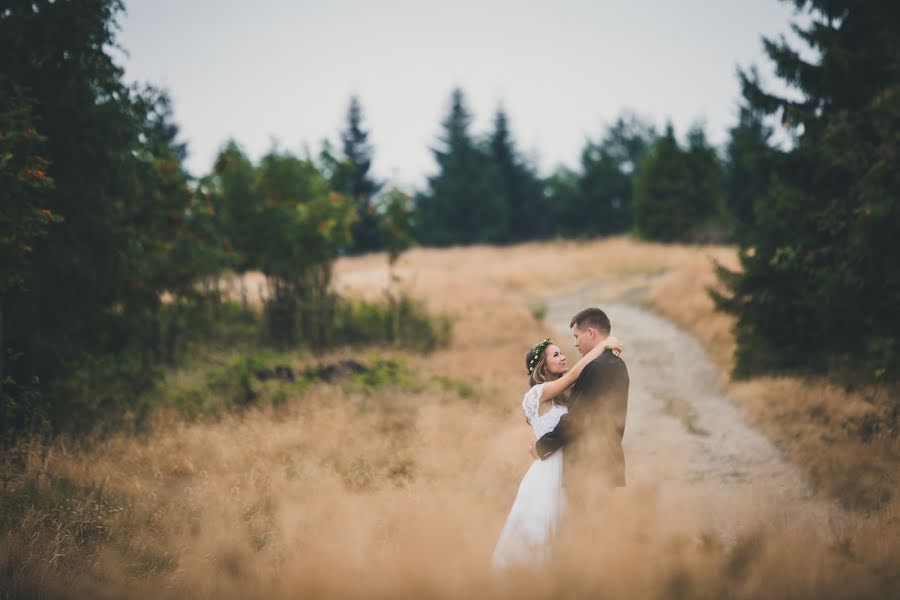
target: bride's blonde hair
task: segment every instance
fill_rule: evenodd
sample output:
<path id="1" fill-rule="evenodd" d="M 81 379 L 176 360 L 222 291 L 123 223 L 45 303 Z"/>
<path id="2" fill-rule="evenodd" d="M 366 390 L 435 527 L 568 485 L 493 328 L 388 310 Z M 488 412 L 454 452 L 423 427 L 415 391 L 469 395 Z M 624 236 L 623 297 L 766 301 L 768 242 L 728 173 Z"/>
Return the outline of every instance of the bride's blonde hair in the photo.
<path id="1" fill-rule="evenodd" d="M 555 380 L 561 377 L 561 375 L 552 373 L 549 370 L 546 358 L 546 350 L 552 342 L 547 341 L 547 343 L 543 342 L 531 348 L 525 356 L 526 367 L 530 369 L 529 378 L 529 387 Z M 567 400 L 568 393 L 564 393 L 557 397 L 556 402 L 565 405 Z M 532 364 L 532 360 L 535 353 L 542 344 L 544 348 L 540 350 L 537 362 Z"/>
<path id="2" fill-rule="evenodd" d="M 559 379 L 562 375 L 551 373 L 547 365 L 547 350 L 553 342 L 549 338 L 545 338 L 542 342 L 532 347 L 525 356 L 525 368 L 528 369 L 528 387 L 533 387 L 540 383 L 545 383 Z M 559 399 L 560 403 L 565 403 L 565 393 Z M 537 353 L 537 362 L 534 362 L 535 353 Z"/>
<path id="3" fill-rule="evenodd" d="M 534 366 L 529 375 L 529 387 L 557 379 L 557 376 L 549 372 L 546 357 L 546 347 L 540 354 L 538 361 Z M 529 350 L 526 356 L 526 363 L 527 365 L 534 352 L 536 347 Z"/>

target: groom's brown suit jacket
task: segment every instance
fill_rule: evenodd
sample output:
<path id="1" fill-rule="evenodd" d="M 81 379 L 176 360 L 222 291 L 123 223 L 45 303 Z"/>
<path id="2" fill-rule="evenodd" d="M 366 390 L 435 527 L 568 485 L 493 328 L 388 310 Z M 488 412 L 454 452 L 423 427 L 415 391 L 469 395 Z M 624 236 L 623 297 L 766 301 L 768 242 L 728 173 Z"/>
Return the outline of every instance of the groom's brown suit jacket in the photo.
<path id="1" fill-rule="evenodd" d="M 578 487 L 580 478 L 589 478 L 610 487 L 625 486 L 625 461 L 622 443 L 625 427 L 629 382 L 628 372 L 624 361 L 608 350 L 587 365 L 571 388 L 567 414 L 563 415 L 554 430 L 541 437 L 535 445 L 540 459 L 546 459 L 558 449 L 565 447 L 564 464 L 564 476 L 567 488 Z"/>

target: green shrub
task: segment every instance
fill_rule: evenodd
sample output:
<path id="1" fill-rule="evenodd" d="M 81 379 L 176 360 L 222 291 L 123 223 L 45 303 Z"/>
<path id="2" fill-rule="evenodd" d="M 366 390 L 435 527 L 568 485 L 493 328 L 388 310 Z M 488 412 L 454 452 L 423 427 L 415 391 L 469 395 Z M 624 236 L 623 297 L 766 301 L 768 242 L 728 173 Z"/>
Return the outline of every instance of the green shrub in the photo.
<path id="1" fill-rule="evenodd" d="M 373 391 L 392 386 L 411 388 L 415 388 L 415 380 L 414 373 L 402 359 L 394 357 L 386 358 L 376 357 L 371 360 L 368 370 L 354 374 L 351 378 L 351 386 L 361 388 L 366 391 Z"/>
<path id="2" fill-rule="evenodd" d="M 225 401 L 225 406 L 247 406 L 256 402 L 259 393 L 254 387 L 255 373 L 266 368 L 266 362 L 256 354 L 239 356 L 231 361 L 224 369 L 218 369 L 207 373 L 206 383 L 209 390 L 214 393 L 219 394 Z"/>
<path id="3" fill-rule="evenodd" d="M 343 300 L 338 302 L 335 313 L 334 332 L 333 338 L 336 344 L 366 343 L 395 346 L 399 348 L 423 352 L 429 352 L 449 344 L 451 337 L 451 323 L 448 317 L 441 315 L 432 315 L 427 312 L 422 304 L 408 297 L 401 297 L 382 304 L 356 300 Z"/>

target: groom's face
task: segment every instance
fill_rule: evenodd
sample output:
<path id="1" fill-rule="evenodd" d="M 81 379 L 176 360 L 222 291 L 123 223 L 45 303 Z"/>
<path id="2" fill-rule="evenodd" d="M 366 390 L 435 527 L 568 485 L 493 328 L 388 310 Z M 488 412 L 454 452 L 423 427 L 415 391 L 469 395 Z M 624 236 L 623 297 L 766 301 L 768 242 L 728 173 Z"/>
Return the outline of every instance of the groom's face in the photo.
<path id="1" fill-rule="evenodd" d="M 599 337 L 595 329 L 587 326 L 583 329 L 581 329 L 576 325 L 572 327 L 572 331 L 574 338 L 574 342 L 575 346 L 581 355 L 583 356 L 596 346 L 599 341 Z"/>

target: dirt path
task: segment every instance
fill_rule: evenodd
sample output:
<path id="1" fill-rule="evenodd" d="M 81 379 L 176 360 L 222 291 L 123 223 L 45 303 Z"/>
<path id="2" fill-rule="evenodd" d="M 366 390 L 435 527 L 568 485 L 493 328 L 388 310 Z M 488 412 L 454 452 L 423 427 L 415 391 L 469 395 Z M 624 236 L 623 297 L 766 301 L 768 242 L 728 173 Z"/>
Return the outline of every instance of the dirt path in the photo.
<path id="1" fill-rule="evenodd" d="M 601 300 L 606 294 L 595 287 L 548 302 L 546 319 L 561 339 L 571 339 L 568 326 L 572 315 L 586 306 L 601 306 L 609 315 L 615 333 L 626 345 L 625 359 L 630 373 L 629 407 L 624 440 L 628 485 L 646 485 L 656 490 L 659 504 L 700 518 L 702 522 L 718 530 L 727 540 L 760 520 L 807 528 L 829 536 L 837 523 L 847 518 L 836 506 L 813 497 L 801 475 L 766 438 L 746 424 L 735 406 L 716 388 L 721 375 L 697 340 L 665 319 L 641 307 L 634 292 L 611 302 Z"/>

